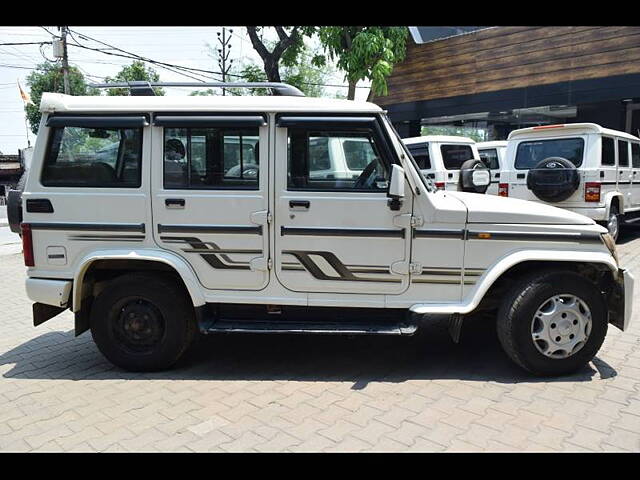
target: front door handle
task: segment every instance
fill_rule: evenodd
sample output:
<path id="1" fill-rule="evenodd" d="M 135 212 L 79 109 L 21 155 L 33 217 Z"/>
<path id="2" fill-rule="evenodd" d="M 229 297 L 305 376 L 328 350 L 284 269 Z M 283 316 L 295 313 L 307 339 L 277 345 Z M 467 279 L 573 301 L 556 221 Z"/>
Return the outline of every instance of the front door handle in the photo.
<path id="1" fill-rule="evenodd" d="M 310 207 L 310 201 L 306 200 L 291 200 L 290 199 L 289 204 L 290 209 L 309 209 Z"/>
<path id="2" fill-rule="evenodd" d="M 165 200 L 165 204 L 167 208 L 177 209 L 181 209 L 185 208 L 185 203 L 186 205 L 185 199 L 175 198 L 168 198 L 166 199 Z"/>

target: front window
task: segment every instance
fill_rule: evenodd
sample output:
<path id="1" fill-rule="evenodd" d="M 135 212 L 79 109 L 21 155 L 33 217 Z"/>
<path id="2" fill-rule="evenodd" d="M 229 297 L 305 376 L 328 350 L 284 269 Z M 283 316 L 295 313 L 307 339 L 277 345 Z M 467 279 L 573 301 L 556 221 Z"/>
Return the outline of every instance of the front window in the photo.
<path id="1" fill-rule="evenodd" d="M 567 138 L 563 139 L 538 140 L 528 141 L 524 141 L 519 144 L 516 152 L 515 169 L 534 169 L 539 162 L 551 157 L 561 157 L 571 162 L 575 167 L 579 167 L 582 163 L 584 150 L 584 140 L 581 138 Z"/>
<path id="2" fill-rule="evenodd" d="M 61 127 L 53 128 L 51 141 L 46 157 L 41 179 L 43 186 L 134 188 L 141 187 L 142 128 L 103 128 Z"/>
<path id="3" fill-rule="evenodd" d="M 452 144 L 450 145 L 441 145 L 441 151 L 445 169 L 450 170 L 459 170 L 464 162 L 474 158 L 472 149 L 470 145 L 460 145 Z"/>

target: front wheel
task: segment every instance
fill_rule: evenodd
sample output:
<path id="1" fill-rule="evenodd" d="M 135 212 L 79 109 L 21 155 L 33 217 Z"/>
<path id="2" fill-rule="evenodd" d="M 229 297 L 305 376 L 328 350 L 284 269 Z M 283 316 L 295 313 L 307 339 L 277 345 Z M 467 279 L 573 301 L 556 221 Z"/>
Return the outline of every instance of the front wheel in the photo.
<path id="1" fill-rule="evenodd" d="M 163 276 L 137 273 L 123 275 L 109 282 L 93 302 L 91 313 L 91 332 L 94 340 L 102 354 L 115 365 L 130 371 L 151 371 L 167 369 L 175 363 L 189 346 L 194 336 L 196 327 L 193 306 L 185 291 L 173 279 Z"/>
<path id="2" fill-rule="evenodd" d="M 572 373 L 586 365 L 595 355 L 603 343 L 607 330 L 607 310 L 602 294 L 595 285 L 576 273 L 567 271 L 546 271 L 530 275 L 514 286 L 499 310 L 497 322 L 497 329 L 500 342 L 507 355 L 517 364 L 533 374 L 543 376 L 554 376 Z"/>

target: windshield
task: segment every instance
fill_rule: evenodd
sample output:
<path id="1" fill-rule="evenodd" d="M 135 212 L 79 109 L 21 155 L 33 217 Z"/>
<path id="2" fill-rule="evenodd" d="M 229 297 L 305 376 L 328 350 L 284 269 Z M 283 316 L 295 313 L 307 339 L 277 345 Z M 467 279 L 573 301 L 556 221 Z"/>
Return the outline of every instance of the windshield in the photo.
<path id="1" fill-rule="evenodd" d="M 438 191 L 431 179 L 426 178 L 418 166 L 414 158 L 404 143 L 389 119 L 386 115 L 382 115 L 383 120 L 393 133 L 401 146 L 407 157 L 414 167 L 420 179 L 427 190 L 431 192 L 435 192 Z"/>
<path id="2" fill-rule="evenodd" d="M 533 169 L 541 161 L 551 157 L 560 157 L 569 160 L 575 167 L 579 167 L 582 163 L 584 148 L 584 140 L 581 138 L 564 138 L 559 139 L 524 141 L 519 144 L 517 150 L 515 164 L 515 169 Z"/>

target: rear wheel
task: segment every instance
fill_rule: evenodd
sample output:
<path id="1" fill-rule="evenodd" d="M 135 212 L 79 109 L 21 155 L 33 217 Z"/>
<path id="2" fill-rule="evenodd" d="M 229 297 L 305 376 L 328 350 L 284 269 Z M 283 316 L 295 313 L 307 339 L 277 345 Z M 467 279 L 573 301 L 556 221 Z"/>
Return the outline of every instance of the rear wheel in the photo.
<path id="1" fill-rule="evenodd" d="M 162 276 L 136 273 L 124 275 L 109 282 L 95 300 L 91 312 L 91 330 L 93 338 L 102 354 L 115 365 L 130 371 L 150 371 L 167 369 L 176 362 L 192 342 L 196 327 L 193 307 L 185 291 L 170 278 Z"/>
<path id="2" fill-rule="evenodd" d="M 609 217 L 607 221 L 606 227 L 609 233 L 612 237 L 614 241 L 617 241 L 619 235 L 620 227 L 620 218 L 619 209 L 616 204 L 611 204 L 610 210 Z"/>
<path id="3" fill-rule="evenodd" d="M 512 289 L 499 310 L 497 322 L 498 337 L 507 355 L 516 363 L 526 370 L 536 375 L 553 376 L 571 373 L 581 368 L 593 358 L 603 343 L 607 330 L 607 311 L 602 294 L 591 282 L 573 272 L 565 271 L 546 271 L 530 275 L 521 281 Z"/>

